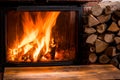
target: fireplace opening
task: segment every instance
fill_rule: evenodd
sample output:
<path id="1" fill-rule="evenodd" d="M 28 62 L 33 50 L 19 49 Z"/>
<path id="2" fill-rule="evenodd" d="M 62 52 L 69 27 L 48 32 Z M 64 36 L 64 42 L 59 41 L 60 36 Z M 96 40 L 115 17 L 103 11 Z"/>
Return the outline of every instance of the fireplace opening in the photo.
<path id="1" fill-rule="evenodd" d="M 3 25 L 5 30 L 5 51 L 3 51 L 5 59 L 5 65 L 8 66 L 25 66 L 48 65 L 63 65 L 80 64 L 81 57 L 79 56 L 82 55 L 82 49 L 80 53 L 79 50 L 80 47 L 82 42 L 79 43 L 80 39 L 82 39 L 82 35 L 80 34 L 79 36 L 78 31 L 80 30 L 82 23 L 80 23 L 81 16 L 82 12 L 82 8 L 77 6 L 19 6 L 21 7 L 9 8 L 5 8 L 5 11 L 3 11 L 4 21 L 5 24 Z"/>
<path id="2" fill-rule="evenodd" d="M 7 62 L 35 62 L 58 61 L 62 61 L 73 60 L 75 57 L 75 49 L 76 43 L 75 39 L 76 35 L 75 30 L 76 23 L 75 18 L 75 12 L 73 11 L 66 12 L 56 11 L 47 11 L 27 12 L 13 11 L 9 11 L 7 15 L 7 52 L 6 54 Z"/>

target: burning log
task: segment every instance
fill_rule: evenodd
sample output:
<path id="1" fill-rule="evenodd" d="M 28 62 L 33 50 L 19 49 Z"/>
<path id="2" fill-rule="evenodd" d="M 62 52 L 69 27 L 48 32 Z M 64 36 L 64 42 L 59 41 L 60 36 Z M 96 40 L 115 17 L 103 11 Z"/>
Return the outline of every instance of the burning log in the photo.
<path id="1" fill-rule="evenodd" d="M 34 53 L 38 46 L 37 43 L 34 42 L 30 42 L 30 43 L 26 44 L 26 47 L 27 47 L 26 49 L 28 50 L 24 51 L 24 55 L 22 56 L 22 59 L 24 62 L 33 62 L 34 61 L 34 57 L 33 56 L 34 56 Z M 28 46 L 27 45 L 30 45 L 31 47 L 28 48 Z M 25 48 L 25 47 L 24 47 Z M 28 48 L 28 49 L 27 48 Z M 24 50 L 25 50 L 25 49 Z"/>
<path id="2" fill-rule="evenodd" d="M 33 56 L 34 54 L 35 49 L 36 51 L 36 46 L 34 45 L 35 46 L 22 56 L 22 60 L 25 62 L 33 62 L 34 60 Z"/>
<path id="3" fill-rule="evenodd" d="M 54 46 L 55 47 L 51 47 L 51 52 L 50 50 L 51 58 L 53 61 L 55 58 L 55 53 L 56 47 Z"/>
<path id="4" fill-rule="evenodd" d="M 26 54 L 22 56 L 22 62 L 33 62 L 33 61 L 32 57 L 28 54 Z"/>
<path id="5" fill-rule="evenodd" d="M 24 52 L 22 51 L 18 53 L 17 53 L 15 57 L 14 56 L 15 60 L 13 61 L 20 62 L 18 61 L 22 62 L 22 57 L 24 54 Z M 22 48 L 22 50 L 23 50 L 23 49 Z"/>
<path id="6" fill-rule="evenodd" d="M 49 52 L 47 53 L 39 59 L 41 60 L 39 61 L 51 61 L 52 59 L 51 53 Z"/>
<path id="7" fill-rule="evenodd" d="M 13 49 L 11 54 L 17 54 L 15 55 L 14 56 L 14 61 L 19 62 L 32 62 L 33 60 L 33 53 L 35 50 L 37 46 L 37 44 L 33 42 L 28 42 L 30 43 L 25 44 L 18 48 L 14 49 Z M 14 52 L 14 50 L 15 50 L 15 51 Z"/>
<path id="8" fill-rule="evenodd" d="M 55 60 L 60 61 L 64 60 L 64 52 L 66 51 L 62 50 L 56 50 L 55 53 Z"/>

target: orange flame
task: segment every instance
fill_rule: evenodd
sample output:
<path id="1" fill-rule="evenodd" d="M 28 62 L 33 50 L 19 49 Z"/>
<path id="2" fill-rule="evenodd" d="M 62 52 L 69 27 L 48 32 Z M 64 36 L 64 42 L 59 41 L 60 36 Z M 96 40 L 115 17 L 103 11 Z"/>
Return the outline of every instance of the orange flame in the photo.
<path id="1" fill-rule="evenodd" d="M 44 48 L 45 52 L 44 50 L 44 54 L 42 53 L 44 55 L 48 52 L 49 52 L 50 48 L 48 47 L 50 46 L 49 43 L 50 45 L 51 31 L 52 29 L 56 23 L 57 18 L 60 13 L 61 12 L 55 11 L 57 12 L 51 11 L 53 12 L 45 12 L 44 17 L 42 13 L 43 12 L 35 12 L 33 13 L 35 18 L 34 20 L 33 17 L 30 13 L 31 12 L 24 12 L 24 14 L 22 16 L 23 21 L 22 19 L 23 30 L 24 34 L 23 35 L 21 38 L 21 41 L 19 42 L 18 43 L 17 39 L 13 45 L 14 47 L 17 43 L 17 46 L 12 48 L 11 50 L 10 48 L 10 54 L 12 54 L 11 60 L 14 61 L 15 61 L 16 56 L 22 57 L 22 55 L 27 55 L 27 54 L 31 49 L 35 47 L 35 50 L 31 51 L 33 52 L 32 54 L 33 60 L 35 63 L 38 59 L 38 57 L 41 53 L 40 53 L 43 48 Z M 26 57 L 24 58 L 26 59 L 28 57 L 30 57 L 28 56 Z M 19 62 L 19 59 L 18 60 Z"/>

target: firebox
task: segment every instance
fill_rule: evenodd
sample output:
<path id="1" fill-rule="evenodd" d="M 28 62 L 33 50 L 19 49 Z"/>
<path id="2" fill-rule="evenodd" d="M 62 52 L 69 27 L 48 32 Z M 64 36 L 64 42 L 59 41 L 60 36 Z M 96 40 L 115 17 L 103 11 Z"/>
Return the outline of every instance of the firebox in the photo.
<path id="1" fill-rule="evenodd" d="M 1 55 L 1 63 L 5 66 L 37 66 L 64 65 L 73 65 L 82 64 L 83 56 L 84 52 L 83 41 L 83 36 L 82 17 L 82 7 L 80 3 L 78 4 L 80 5 L 72 4 L 66 4 L 68 5 L 60 4 L 55 5 L 53 4 L 33 4 L 35 3 L 27 5 L 25 4 L 14 5 L 3 7 L 2 6 L 0 16 L 1 21 L 0 25 L 1 27 L 1 31 L 0 35 L 1 39 Z"/>

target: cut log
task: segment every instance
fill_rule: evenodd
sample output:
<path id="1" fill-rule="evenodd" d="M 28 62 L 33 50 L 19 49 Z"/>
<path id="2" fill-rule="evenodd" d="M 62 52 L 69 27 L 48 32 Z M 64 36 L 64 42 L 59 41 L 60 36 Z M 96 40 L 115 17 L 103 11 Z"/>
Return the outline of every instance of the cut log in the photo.
<path id="1" fill-rule="evenodd" d="M 118 24 L 120 28 L 120 20 L 118 20 Z"/>
<path id="2" fill-rule="evenodd" d="M 90 52 L 95 52 L 95 47 L 93 46 L 90 47 Z"/>
<path id="3" fill-rule="evenodd" d="M 90 14 L 88 17 L 88 23 L 89 27 L 95 26 L 95 25 L 99 24 L 99 22 L 94 16 Z"/>
<path id="4" fill-rule="evenodd" d="M 112 22 L 112 23 L 107 30 L 112 32 L 116 32 L 120 30 L 116 23 L 114 22 Z"/>
<path id="5" fill-rule="evenodd" d="M 104 13 L 107 14 L 107 15 L 112 13 L 110 6 L 106 6 L 104 10 Z"/>
<path id="6" fill-rule="evenodd" d="M 119 36 L 120 36 L 120 31 L 116 34 Z"/>
<path id="7" fill-rule="evenodd" d="M 110 43 L 114 41 L 114 34 L 105 34 L 104 39 L 107 43 Z"/>
<path id="8" fill-rule="evenodd" d="M 104 34 L 102 34 L 98 36 L 98 40 L 99 39 L 104 41 Z"/>
<path id="9" fill-rule="evenodd" d="M 117 10 L 113 12 L 112 15 L 112 20 L 116 22 L 118 22 L 120 19 L 120 10 Z"/>
<path id="10" fill-rule="evenodd" d="M 103 10 L 103 9 L 100 5 L 96 5 L 91 8 L 92 13 L 94 16 L 98 16 L 102 14 Z"/>
<path id="11" fill-rule="evenodd" d="M 120 53 L 118 53 L 117 58 L 119 62 L 120 65 Z"/>
<path id="12" fill-rule="evenodd" d="M 117 67 L 119 64 L 118 59 L 117 61 L 117 56 L 113 57 L 113 58 L 110 63 Z"/>
<path id="13" fill-rule="evenodd" d="M 114 10 L 114 14 L 118 17 L 120 18 L 120 10 L 116 10 L 115 12 Z"/>
<path id="14" fill-rule="evenodd" d="M 89 36 L 88 37 L 86 40 L 86 43 L 93 44 L 94 44 L 97 38 L 97 35 L 96 34 L 92 34 Z"/>
<path id="15" fill-rule="evenodd" d="M 105 42 L 101 40 L 97 39 L 95 43 L 96 51 L 96 53 L 100 53 L 104 51 L 108 46 L 109 45 Z"/>
<path id="16" fill-rule="evenodd" d="M 106 24 L 100 24 L 102 25 L 98 25 L 97 28 L 97 32 L 99 33 L 103 33 L 106 29 L 107 28 Z"/>
<path id="17" fill-rule="evenodd" d="M 93 28 L 91 28 L 85 27 L 85 33 L 91 34 L 96 32 L 97 31 Z"/>
<path id="18" fill-rule="evenodd" d="M 110 57 L 112 58 L 112 57 L 117 55 L 116 50 L 116 48 L 114 47 L 109 47 L 105 50 L 105 54 Z"/>
<path id="19" fill-rule="evenodd" d="M 112 56 L 116 56 L 117 54 L 116 48 L 114 46 L 113 48 L 113 52 Z"/>
<path id="20" fill-rule="evenodd" d="M 112 19 L 114 22 L 118 22 L 119 19 L 120 21 L 120 11 L 116 10 L 118 11 L 114 11 L 112 14 Z"/>
<path id="21" fill-rule="evenodd" d="M 111 16 L 112 15 L 101 15 L 97 17 L 97 18 L 100 23 L 104 23 L 110 20 Z"/>
<path id="22" fill-rule="evenodd" d="M 120 2 L 110 2 L 108 1 L 104 3 L 99 2 L 101 3 L 96 4 L 96 5 L 91 7 L 91 13 L 89 13 L 88 18 L 88 27 L 84 27 L 86 28 L 84 32 L 88 34 L 86 35 L 90 35 L 87 38 L 86 43 L 90 43 L 88 44 L 90 45 L 88 50 L 90 51 L 89 59 L 92 56 L 93 56 L 97 55 L 97 59 L 98 57 L 97 61 L 95 61 L 96 57 L 95 59 L 90 59 L 88 60 L 92 63 L 98 62 L 99 61 L 101 63 L 109 63 L 114 56 L 117 56 L 120 50 Z M 92 37 L 93 35 L 91 34 L 97 35 L 94 38 Z M 92 47 L 91 45 L 92 43 Z M 93 30 L 94 29 L 96 30 Z"/>
<path id="23" fill-rule="evenodd" d="M 117 9 L 120 9 L 120 2 L 100 2 L 100 3 L 95 5 L 91 8 L 92 13 L 94 16 L 98 16 L 101 15 L 106 7 L 106 6 L 109 6 L 109 9 L 107 9 L 107 12 L 111 12 L 112 13 L 113 11 L 116 11 Z M 110 10 L 109 10 L 110 9 Z"/>
<path id="24" fill-rule="evenodd" d="M 119 17 L 118 17 L 113 14 L 112 17 L 111 17 L 114 22 L 117 22 L 119 19 Z"/>
<path id="25" fill-rule="evenodd" d="M 106 55 L 104 54 L 99 57 L 99 62 L 103 64 L 105 64 L 109 62 L 110 60 L 110 58 Z"/>
<path id="26" fill-rule="evenodd" d="M 118 43 L 117 48 L 120 52 L 120 44 L 119 45 Z"/>
<path id="27" fill-rule="evenodd" d="M 90 53 L 89 56 L 89 60 L 91 63 L 95 63 L 97 59 L 97 55 L 94 53 Z"/>
<path id="28" fill-rule="evenodd" d="M 109 6 L 111 10 L 111 12 L 113 12 L 120 9 L 120 2 L 117 1 L 113 2 L 108 1 L 104 2 L 101 2 L 97 5 L 101 5 L 99 6 L 104 9 L 107 7 L 105 6 Z"/>
<path id="29" fill-rule="evenodd" d="M 120 43 L 120 37 L 115 37 L 114 39 L 117 45 L 118 44 Z"/>

